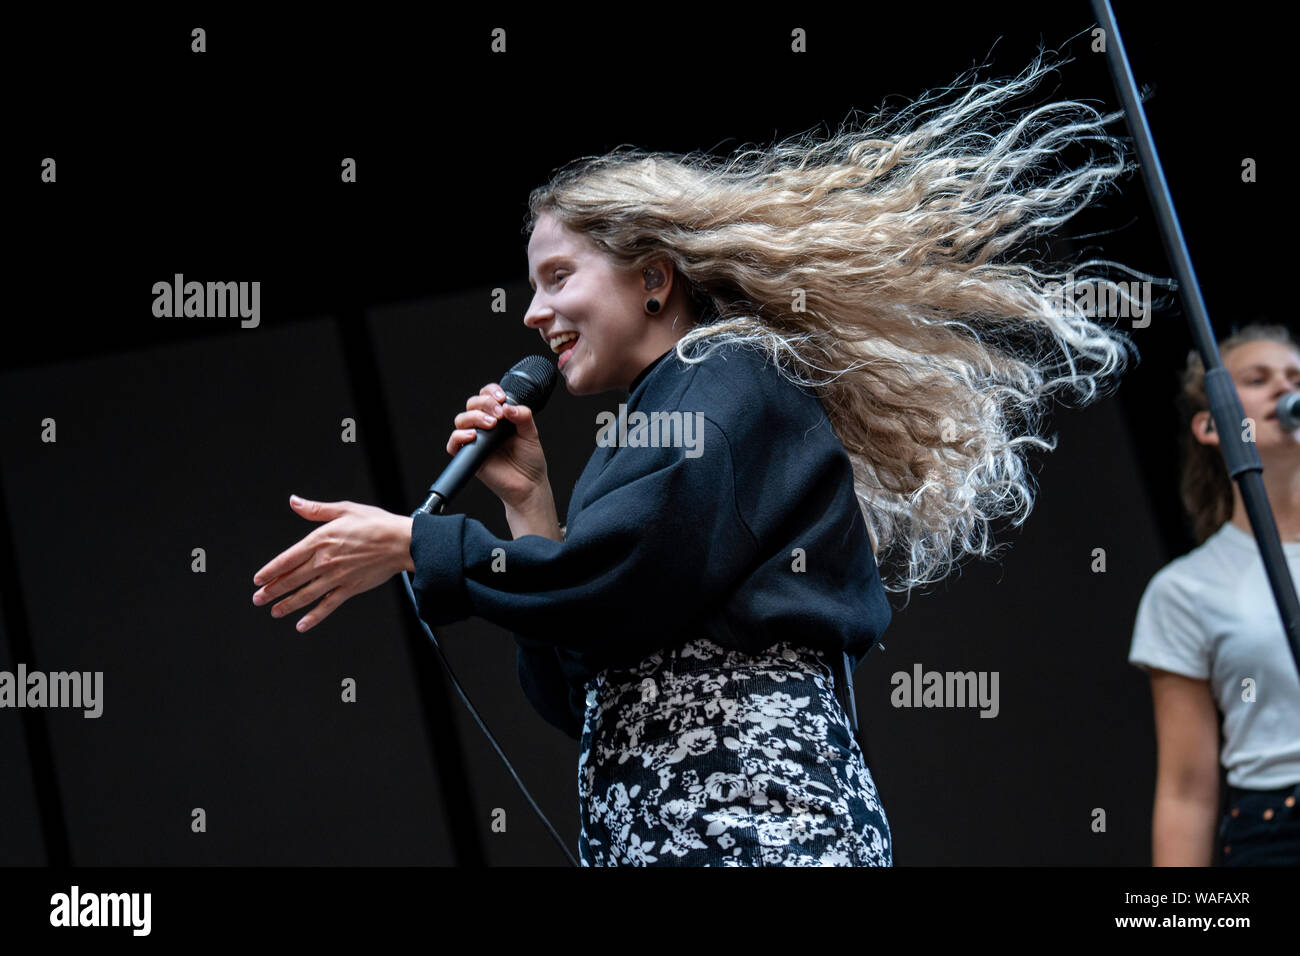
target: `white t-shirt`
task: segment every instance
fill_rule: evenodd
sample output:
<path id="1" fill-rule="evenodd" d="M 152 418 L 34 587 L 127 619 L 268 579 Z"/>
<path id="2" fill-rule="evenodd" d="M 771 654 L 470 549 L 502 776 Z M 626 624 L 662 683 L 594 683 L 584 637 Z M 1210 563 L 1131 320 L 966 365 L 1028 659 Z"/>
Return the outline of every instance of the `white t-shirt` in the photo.
<path id="1" fill-rule="evenodd" d="M 1300 782 L 1300 681 L 1254 536 L 1227 522 L 1200 546 L 1162 568 L 1150 581 L 1139 605 L 1128 661 L 1141 668 L 1154 667 L 1193 678 L 1208 679 L 1223 720 L 1224 745 L 1220 758 L 1230 785 L 1248 789 L 1273 789 Z M 1283 548 L 1294 581 L 1300 590 L 1300 542 L 1284 543 Z M 1248 693 L 1247 679 L 1253 680 L 1253 701 L 1242 700 Z"/>

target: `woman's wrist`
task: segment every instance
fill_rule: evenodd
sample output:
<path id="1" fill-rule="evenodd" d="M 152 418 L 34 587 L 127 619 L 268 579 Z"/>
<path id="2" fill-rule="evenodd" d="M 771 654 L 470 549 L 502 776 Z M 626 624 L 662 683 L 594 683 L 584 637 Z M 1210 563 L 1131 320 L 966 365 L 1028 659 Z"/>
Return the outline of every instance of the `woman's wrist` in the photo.
<path id="1" fill-rule="evenodd" d="M 535 534 L 555 540 L 562 540 L 554 498 L 548 481 L 544 480 L 527 498 L 514 504 L 505 503 L 506 518 L 515 539 L 528 534 Z"/>
<path id="2" fill-rule="evenodd" d="M 400 551 L 399 557 L 400 565 L 399 569 L 414 574 L 416 569 L 411 551 L 414 516 L 400 516 L 396 526 L 398 530 L 398 547 Z"/>

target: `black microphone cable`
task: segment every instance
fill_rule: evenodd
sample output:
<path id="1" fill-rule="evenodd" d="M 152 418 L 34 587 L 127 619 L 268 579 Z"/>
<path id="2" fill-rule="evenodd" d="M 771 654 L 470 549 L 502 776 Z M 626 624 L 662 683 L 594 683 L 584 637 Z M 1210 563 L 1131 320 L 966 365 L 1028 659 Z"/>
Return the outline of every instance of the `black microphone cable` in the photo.
<path id="1" fill-rule="evenodd" d="M 562 838 L 540 808 L 513 768 L 503 751 L 461 686 L 443 653 L 436 637 L 420 615 L 409 571 L 402 570 L 401 577 L 417 618 L 432 643 L 453 686 L 498 755 L 528 802 L 573 866 L 580 866 Z M 536 413 L 544 405 L 556 382 L 556 369 L 547 359 L 532 354 L 519 362 L 500 381 L 509 403 L 526 405 Z M 448 500 L 473 474 L 467 467 L 468 459 L 453 463 L 431 487 L 425 502 L 411 514 L 413 519 L 420 514 L 441 514 Z M 476 443 L 481 441 L 488 452 L 513 434 L 514 424 L 503 419 L 491 430 L 477 429 Z M 462 450 L 473 447 L 467 444 Z"/>
<path id="2" fill-rule="evenodd" d="M 432 643 L 453 685 L 468 709 L 496 752 L 505 764 L 515 782 L 537 815 L 565 854 L 571 864 L 576 867 L 578 863 L 554 827 L 538 806 L 536 802 L 517 774 L 494 737 L 465 693 L 443 653 L 437 639 L 424 620 L 419 617 L 418 607 L 408 571 L 403 570 L 401 574 L 407 593 L 416 611 L 416 616 Z M 418 509 L 413 515 L 420 513 Z"/>

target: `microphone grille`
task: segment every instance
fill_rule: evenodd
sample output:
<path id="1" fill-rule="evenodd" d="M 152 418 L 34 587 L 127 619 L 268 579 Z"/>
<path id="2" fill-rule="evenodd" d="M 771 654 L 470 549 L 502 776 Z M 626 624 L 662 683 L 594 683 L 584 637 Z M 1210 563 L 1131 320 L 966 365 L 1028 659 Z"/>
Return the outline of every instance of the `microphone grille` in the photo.
<path id="1" fill-rule="evenodd" d="M 506 391 L 514 403 L 527 406 L 536 414 L 544 407 L 554 388 L 558 378 L 558 369 L 549 359 L 536 354 L 525 357 L 513 366 L 500 381 L 501 388 Z"/>
<path id="2" fill-rule="evenodd" d="M 1293 431 L 1300 427 L 1300 392 L 1291 392 L 1281 397 L 1276 408 L 1280 424 L 1284 430 Z"/>

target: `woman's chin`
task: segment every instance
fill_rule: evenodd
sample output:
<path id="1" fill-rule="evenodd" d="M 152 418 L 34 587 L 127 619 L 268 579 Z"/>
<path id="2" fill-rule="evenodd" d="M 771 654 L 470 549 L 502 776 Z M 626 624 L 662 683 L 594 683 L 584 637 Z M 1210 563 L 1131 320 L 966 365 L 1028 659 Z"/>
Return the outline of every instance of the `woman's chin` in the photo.
<path id="1" fill-rule="evenodd" d="M 571 360 L 565 362 L 564 366 L 559 371 L 565 382 L 567 388 L 570 394 L 577 395 L 587 394 L 583 389 L 583 376 L 579 374 L 575 376 L 574 362 Z"/>
<path id="2" fill-rule="evenodd" d="M 1283 465 L 1294 468 L 1300 461 L 1300 441 L 1288 435 L 1284 436 L 1283 440 L 1275 442 L 1259 442 L 1256 449 L 1262 460 L 1273 459 L 1279 465 Z"/>
<path id="3" fill-rule="evenodd" d="M 575 385 L 575 380 L 569 376 L 567 368 L 559 371 L 565 383 L 566 390 L 572 395 L 577 396 L 582 395 L 580 382 Z"/>

